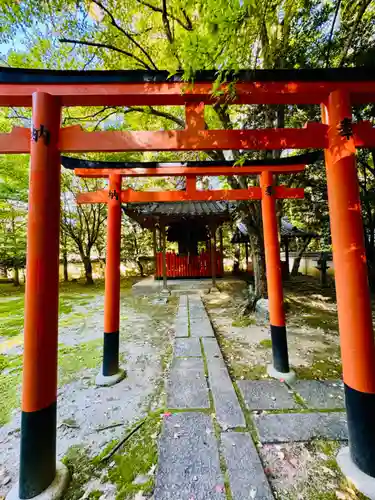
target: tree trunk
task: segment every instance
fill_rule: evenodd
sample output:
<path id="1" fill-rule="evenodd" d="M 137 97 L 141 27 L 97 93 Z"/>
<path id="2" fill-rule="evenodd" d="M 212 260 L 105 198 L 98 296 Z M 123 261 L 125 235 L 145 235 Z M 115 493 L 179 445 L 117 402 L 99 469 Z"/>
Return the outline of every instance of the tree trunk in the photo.
<path id="1" fill-rule="evenodd" d="M 4 278 L 7 279 L 8 275 L 7 274 L 7 268 L 4 266 L 0 266 L 0 278 Z"/>
<path id="2" fill-rule="evenodd" d="M 307 238 L 303 243 L 301 247 L 298 249 L 297 254 L 293 262 L 293 268 L 292 266 L 291 276 L 297 276 L 302 256 L 305 251 L 311 240 L 311 238 Z"/>
<path id="3" fill-rule="evenodd" d="M 20 285 L 19 276 L 19 269 L 16 265 L 14 268 L 13 277 L 13 282 L 15 286 L 19 286 Z"/>
<path id="4" fill-rule="evenodd" d="M 66 250 L 64 250 L 63 253 L 63 266 L 64 282 L 68 282 L 69 281 L 68 270 L 68 259 Z"/>
<path id="5" fill-rule="evenodd" d="M 86 284 L 90 285 L 94 284 L 93 278 L 92 275 L 92 264 L 90 256 L 83 256 L 82 260 L 84 265 L 85 272 Z"/>
<path id="6" fill-rule="evenodd" d="M 263 239 L 260 235 L 253 231 L 249 232 L 250 246 L 253 266 L 254 280 L 254 291 L 255 295 L 259 298 L 263 298 L 267 297 L 267 285 L 266 272 L 264 250 L 264 244 Z"/>
<path id="7" fill-rule="evenodd" d="M 144 270 L 142 265 L 138 257 L 136 260 L 136 264 L 137 263 L 140 273 L 140 276 L 142 277 L 146 276 L 144 274 Z"/>

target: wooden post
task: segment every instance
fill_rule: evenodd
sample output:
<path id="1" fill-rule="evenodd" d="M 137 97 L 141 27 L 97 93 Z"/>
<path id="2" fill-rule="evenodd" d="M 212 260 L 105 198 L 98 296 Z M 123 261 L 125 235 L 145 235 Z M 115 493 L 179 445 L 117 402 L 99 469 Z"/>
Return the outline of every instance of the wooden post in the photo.
<path id="1" fill-rule="evenodd" d="M 54 480 L 58 482 L 57 491 L 64 489 L 68 475 L 64 465 L 56 463 L 56 417 L 57 383 L 58 319 L 60 210 L 60 156 L 58 148 L 61 109 L 59 99 L 47 93 L 35 92 L 32 99 L 32 128 L 30 152 L 30 181 L 27 238 L 27 273 L 25 299 L 25 315 L 22 402 L 20 466 L 18 491 L 14 491 L 14 498 L 28 499 L 38 495 L 45 491 Z"/>
<path id="2" fill-rule="evenodd" d="M 167 272 L 166 251 L 166 227 L 164 223 L 161 223 L 160 226 L 161 233 L 162 249 L 162 254 L 163 274 L 163 293 L 169 292 L 167 284 Z"/>
<path id="3" fill-rule="evenodd" d="M 286 266 L 286 274 L 285 278 L 288 279 L 289 279 L 290 274 L 289 267 L 289 240 L 288 236 L 285 236 L 284 239 L 285 256 Z"/>
<path id="4" fill-rule="evenodd" d="M 269 306 L 270 324 L 272 344 L 273 360 L 273 373 L 269 371 L 269 375 L 285 379 L 285 374 L 290 374 L 294 377 L 294 372 L 289 372 L 289 366 L 287 340 L 284 309 L 283 304 L 283 296 L 280 255 L 274 189 L 273 176 L 272 172 L 265 171 L 261 175 L 262 201 L 262 213 L 266 267 Z"/>
<path id="5" fill-rule="evenodd" d="M 153 245 L 154 263 L 154 279 L 157 275 L 157 240 L 156 229 L 156 225 L 154 225 L 153 228 Z"/>
<path id="6" fill-rule="evenodd" d="M 224 276 L 224 257 L 223 238 L 223 231 L 221 226 L 219 229 L 219 242 L 220 246 L 221 264 L 221 275 Z"/>
<path id="7" fill-rule="evenodd" d="M 375 479 L 375 352 L 370 297 L 359 188 L 351 125 L 352 119 L 350 96 L 342 91 L 338 90 L 331 93 L 328 99 L 327 106 L 323 106 L 323 122 L 329 125 L 328 132 L 329 146 L 325 153 L 329 209 L 334 265 L 343 374 L 349 436 L 349 453 L 342 455 L 342 462 L 339 455 L 338 460 L 345 473 L 355 473 L 354 467 Z M 371 492 L 375 491 L 374 481 Z M 350 458 L 351 466 L 346 463 Z"/>
<path id="8" fill-rule="evenodd" d="M 211 268 L 212 284 L 212 288 L 215 289 L 216 287 L 216 226 L 212 225 L 210 227 L 210 244 Z"/>
<path id="9" fill-rule="evenodd" d="M 115 384 L 124 378 L 125 372 L 119 368 L 119 340 L 120 318 L 120 261 L 121 239 L 121 176 L 118 174 L 110 174 L 109 181 L 108 216 L 107 223 L 107 244 L 105 278 L 104 324 L 103 362 L 102 369 L 96 379 L 96 384 L 106 386 Z"/>

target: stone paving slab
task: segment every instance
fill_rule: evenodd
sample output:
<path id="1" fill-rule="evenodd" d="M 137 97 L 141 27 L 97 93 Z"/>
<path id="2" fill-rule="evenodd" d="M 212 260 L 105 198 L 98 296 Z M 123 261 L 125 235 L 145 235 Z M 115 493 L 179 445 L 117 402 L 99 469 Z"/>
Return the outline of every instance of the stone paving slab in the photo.
<path id="1" fill-rule="evenodd" d="M 189 335 L 188 322 L 187 318 L 186 320 L 180 319 L 176 319 L 174 323 L 175 337 L 188 337 Z"/>
<path id="2" fill-rule="evenodd" d="M 186 307 L 179 307 L 178 312 L 177 310 L 176 318 L 179 319 L 187 319 L 188 317 L 188 308 Z"/>
<path id="3" fill-rule="evenodd" d="M 174 353 L 175 357 L 202 357 L 201 347 L 200 343 L 199 338 L 177 338 L 175 342 Z"/>
<path id="4" fill-rule="evenodd" d="M 191 308 L 189 308 L 190 319 L 197 320 L 205 319 L 207 318 L 207 314 L 205 310 L 204 309 L 200 310 L 199 308 L 199 310 Z"/>
<path id="5" fill-rule="evenodd" d="M 254 421 L 259 433 L 261 443 L 273 443 L 293 441 L 308 441 L 314 438 L 321 438 L 333 440 L 348 440 L 346 417 L 345 412 L 330 412 L 328 413 L 296 413 L 290 414 L 286 413 L 274 414 L 268 414 L 255 416 Z"/>
<path id="6" fill-rule="evenodd" d="M 222 354 L 216 338 L 203 338 L 202 341 L 205 353 L 207 359 L 216 358 L 222 359 Z"/>
<path id="7" fill-rule="evenodd" d="M 210 417 L 201 413 L 180 413 L 165 419 L 163 431 L 159 444 L 159 461 L 156 478 L 156 485 L 154 493 L 154 500 L 225 500 L 224 483 L 220 468 L 218 449 L 213 427 Z"/>
<path id="8" fill-rule="evenodd" d="M 292 386 L 293 390 L 299 393 L 306 402 L 308 407 L 314 409 L 340 409 L 345 407 L 344 390 L 341 380 L 324 381 L 312 380 L 301 380 L 293 383 Z"/>
<path id="9" fill-rule="evenodd" d="M 245 419 L 240 406 L 231 380 L 228 374 L 228 372 L 222 359 L 212 358 L 207 358 L 207 365 L 209 376 L 209 381 L 214 401 L 216 417 L 221 426 L 225 428 L 243 427 L 246 426 Z"/>
<path id="10" fill-rule="evenodd" d="M 248 381 L 249 380 L 241 381 L 237 381 L 237 382 L 247 406 L 251 410 L 265 410 L 288 409 L 302 408 L 297 404 L 286 385 L 276 380 Z"/>
<path id="11" fill-rule="evenodd" d="M 188 299 L 187 295 L 180 295 L 179 300 L 179 308 L 184 308 L 188 307 Z"/>
<path id="12" fill-rule="evenodd" d="M 192 337 L 214 337 L 214 333 L 210 322 L 208 318 L 194 319 L 193 320 L 190 316 L 190 333 Z"/>
<path id="13" fill-rule="evenodd" d="M 274 498 L 257 451 L 249 433 L 229 432 L 221 434 L 221 446 L 227 467 L 232 495 L 232 500 L 247 500 L 251 499 L 260 500 L 273 500 Z"/>
<path id="14" fill-rule="evenodd" d="M 172 365 L 169 377 L 167 392 L 167 406 L 170 408 L 182 409 L 197 408 L 209 408 L 210 406 L 208 395 L 208 389 L 204 371 L 203 359 L 199 358 L 175 358 Z"/>

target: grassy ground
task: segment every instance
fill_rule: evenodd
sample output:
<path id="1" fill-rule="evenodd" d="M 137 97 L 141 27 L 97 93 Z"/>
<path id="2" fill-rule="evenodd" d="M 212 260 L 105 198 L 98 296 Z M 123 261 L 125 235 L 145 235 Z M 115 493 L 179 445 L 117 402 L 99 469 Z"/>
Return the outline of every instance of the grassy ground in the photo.
<path id="1" fill-rule="evenodd" d="M 66 498 L 74 500 L 80 498 L 86 493 L 85 498 L 98 499 L 103 493 L 111 498 L 131 499 L 142 492 L 146 495 L 153 490 L 155 469 L 157 462 L 157 440 L 161 425 L 164 403 L 164 382 L 163 373 L 168 369 L 172 353 L 170 326 L 176 311 L 178 299 L 172 296 L 166 305 L 155 303 L 155 297 L 133 297 L 131 291 L 134 279 L 122 280 L 121 317 L 121 363 L 129 372 L 121 390 L 120 383 L 110 395 L 107 389 L 94 413 L 91 406 L 99 402 L 95 393 L 90 392 L 96 372 L 101 363 L 102 351 L 103 282 L 97 282 L 92 287 L 80 283 L 60 284 L 58 369 L 60 398 L 64 399 L 66 406 L 88 408 L 85 419 L 81 410 L 70 417 L 69 411 L 60 418 L 58 441 L 64 440 L 69 444 L 77 435 L 79 444 L 68 447 L 63 460 L 72 471 L 73 477 Z M 0 336 L 0 427 L 11 421 L 11 435 L 16 436 L 14 448 L 18 462 L 19 438 L 19 428 L 13 429 L 17 422 L 11 418 L 20 404 L 20 389 L 22 372 L 24 288 L 7 285 L 0 285 L 0 323 L 3 327 Z M 106 415 L 103 421 L 113 424 L 118 417 L 111 416 L 120 408 L 124 425 L 115 424 L 109 431 L 93 433 L 92 428 L 97 429 L 96 419 L 90 423 L 93 414 L 98 415 L 98 409 Z M 109 459 L 102 462 L 102 458 L 130 432 L 138 422 L 134 422 L 134 417 L 144 419 L 144 423 Z M 85 394 L 80 401 L 79 389 L 90 395 L 90 402 Z M 5 455 L 5 467 L 12 462 Z M 2 489 L 0 480 L 0 499 L 4 493 Z M 132 415 L 131 419 L 126 422 L 126 415 Z M 0 459 L 0 478 L 2 473 L 2 465 Z M 10 453 L 8 443 L 5 453 Z M 126 398 L 136 402 L 131 404 Z"/>
<path id="2" fill-rule="evenodd" d="M 12 411 L 20 405 L 20 386 L 22 375 L 22 354 L 12 351 L 22 351 L 23 339 L 24 307 L 24 286 L 17 287 L 7 284 L 0 284 L 0 425 L 3 425 L 9 421 Z M 94 299 L 103 294 L 104 290 L 104 281 L 97 281 L 94 285 L 88 286 L 82 282 L 66 283 L 61 283 L 59 298 L 59 330 L 80 325 L 87 316 L 87 311 Z M 74 346 L 66 346 L 62 344 L 59 347 L 59 386 L 63 385 L 74 379 L 81 370 L 92 368 L 100 365 L 102 341 L 97 339 Z M 134 280 L 124 279 L 121 284 L 122 291 L 129 291 Z"/>
<path id="3" fill-rule="evenodd" d="M 285 301 L 287 316 L 288 342 L 290 362 L 300 379 L 327 379 L 340 378 L 342 373 L 338 331 L 337 311 L 333 286 L 322 289 L 317 279 L 309 277 L 298 277 L 284 283 Z M 266 377 L 266 365 L 272 361 L 272 347 L 267 324 L 259 324 L 253 315 L 244 316 L 242 313 L 246 283 L 228 282 L 221 286 L 221 294 L 215 297 L 206 296 L 205 302 L 233 378 L 240 379 L 258 379 Z"/>

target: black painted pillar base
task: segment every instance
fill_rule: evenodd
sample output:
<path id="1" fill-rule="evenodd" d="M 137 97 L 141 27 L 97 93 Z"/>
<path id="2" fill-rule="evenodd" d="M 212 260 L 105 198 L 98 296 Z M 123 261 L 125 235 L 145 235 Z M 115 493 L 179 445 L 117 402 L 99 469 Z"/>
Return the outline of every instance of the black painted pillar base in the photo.
<path id="1" fill-rule="evenodd" d="M 287 341 L 286 326 L 278 326 L 270 325 L 272 345 L 273 365 L 276 371 L 282 373 L 288 373 L 290 369 L 289 367 L 288 350 Z"/>
<path id="2" fill-rule="evenodd" d="M 103 352 L 103 367 L 102 372 L 104 376 L 111 376 L 116 374 L 119 370 L 119 331 L 115 331 L 117 332 L 105 333 L 104 332 Z"/>
<path id="3" fill-rule="evenodd" d="M 345 395 L 348 425 L 349 441 L 350 455 L 355 465 L 364 473 L 375 478 L 375 394 L 361 392 L 351 388 L 345 384 Z"/>
<path id="4" fill-rule="evenodd" d="M 26 499 L 32 498 L 45 490 L 54 480 L 56 473 L 56 401 L 52 404 L 44 409 L 32 412 L 22 412 L 21 421 L 21 438 L 20 461 L 19 492 L 19 498 Z"/>
<path id="5" fill-rule="evenodd" d="M 103 354 L 103 362 L 101 370 L 97 376 L 95 382 L 97 386 L 110 386 L 115 384 L 122 380 L 126 377 L 126 372 L 119 367 L 119 331 L 109 333 L 104 333 Z"/>

